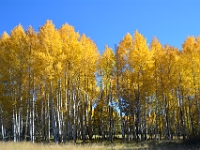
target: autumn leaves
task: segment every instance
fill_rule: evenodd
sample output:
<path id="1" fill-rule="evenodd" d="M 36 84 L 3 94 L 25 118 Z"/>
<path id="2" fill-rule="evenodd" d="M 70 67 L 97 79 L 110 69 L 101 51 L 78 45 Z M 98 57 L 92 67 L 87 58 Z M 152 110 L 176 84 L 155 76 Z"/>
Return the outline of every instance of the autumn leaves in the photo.
<path id="1" fill-rule="evenodd" d="M 165 136 L 170 139 L 174 135 L 180 133 L 185 136 L 196 131 L 200 131 L 200 117 L 199 94 L 200 85 L 199 81 L 200 67 L 200 38 L 189 37 L 184 41 L 182 51 L 169 45 L 163 46 L 159 42 L 157 38 L 154 37 L 149 47 L 144 36 L 136 30 L 133 36 L 127 33 L 117 46 L 115 52 L 108 46 L 106 46 L 101 56 L 94 42 L 84 34 L 80 36 L 71 25 L 65 24 L 57 30 L 51 20 L 47 20 L 37 33 L 31 26 L 25 32 L 21 25 L 14 28 L 9 35 L 4 32 L 1 37 L 0 42 L 0 61 L 1 65 L 0 72 L 0 100 L 1 114 L 2 135 L 8 134 L 12 134 L 14 141 L 18 141 L 30 136 L 30 140 L 34 142 L 37 137 L 34 135 L 40 135 L 43 141 L 49 141 L 52 134 L 55 142 L 69 140 L 73 139 L 75 143 L 77 139 L 87 140 L 87 134 L 91 140 L 93 134 L 100 133 L 103 139 L 107 136 L 111 142 L 115 132 L 120 132 L 124 141 L 125 135 L 133 134 L 136 140 L 144 140 L 147 136 L 149 132 L 153 132 L 156 138 L 161 138 Z M 7 122 L 4 118 L 9 118 Z M 131 133 L 127 132 L 128 128 Z M 11 132 L 3 132 L 6 130 Z"/>

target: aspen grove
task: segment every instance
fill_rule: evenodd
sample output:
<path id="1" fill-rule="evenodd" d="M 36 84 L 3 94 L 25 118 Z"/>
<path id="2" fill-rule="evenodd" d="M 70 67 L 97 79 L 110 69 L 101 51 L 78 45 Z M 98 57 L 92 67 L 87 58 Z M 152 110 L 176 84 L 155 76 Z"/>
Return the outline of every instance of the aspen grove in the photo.
<path id="1" fill-rule="evenodd" d="M 101 55 L 94 42 L 84 34 L 82 35 L 75 31 L 73 26 L 64 23 L 61 28 L 56 29 L 52 21 L 48 19 L 45 24 L 40 27 L 37 33 L 31 26 L 25 31 L 21 25 L 16 26 L 9 34 L 4 32 L 0 38 L 0 140 L 5 141 L 12 140 L 15 142 L 20 141 L 43 142 L 54 142 L 58 143 L 72 141 L 75 143 L 79 140 L 85 142 L 89 140 L 98 140 L 114 142 L 116 138 L 124 142 L 131 141 L 138 142 L 148 140 L 158 140 L 178 138 L 185 139 L 192 135 L 200 135 L 200 37 L 188 36 L 182 45 L 182 50 L 169 45 L 162 45 L 155 36 L 149 45 L 144 37 L 136 30 L 133 36 L 128 32 L 116 46 L 114 50 L 107 45 Z"/>

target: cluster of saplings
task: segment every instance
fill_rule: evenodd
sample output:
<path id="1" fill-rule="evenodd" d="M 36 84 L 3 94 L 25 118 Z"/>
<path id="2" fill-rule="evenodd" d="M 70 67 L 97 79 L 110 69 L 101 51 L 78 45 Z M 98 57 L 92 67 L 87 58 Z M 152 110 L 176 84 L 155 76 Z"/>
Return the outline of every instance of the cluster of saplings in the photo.
<path id="1" fill-rule="evenodd" d="M 114 139 L 119 139 L 124 142 L 129 141 L 137 141 L 171 139 L 185 139 L 192 135 L 198 136 L 200 131 L 200 37 L 189 37 L 183 42 L 181 50 L 169 45 L 161 45 L 157 38 L 153 38 L 151 44 L 147 44 L 147 42 L 143 35 L 136 31 L 132 37 L 128 32 L 116 46 L 114 51 L 106 45 L 102 54 L 100 54 L 94 42 L 84 34 L 82 35 L 75 31 L 73 27 L 67 24 L 63 24 L 61 28 L 56 29 L 52 21 L 47 20 L 37 33 L 31 26 L 25 31 L 21 25 L 16 26 L 9 34 L 4 32 L 0 39 L 0 139 L 4 141 L 8 140 L 19 141 L 63 142 L 80 140 L 84 142 L 87 140 L 108 140 L 113 143 Z"/>

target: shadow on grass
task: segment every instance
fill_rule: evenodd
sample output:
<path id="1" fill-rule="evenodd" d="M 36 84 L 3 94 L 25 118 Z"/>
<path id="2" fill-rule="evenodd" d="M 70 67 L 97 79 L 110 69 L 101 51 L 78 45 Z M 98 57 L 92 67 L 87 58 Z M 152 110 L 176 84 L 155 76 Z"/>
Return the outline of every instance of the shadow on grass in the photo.
<path id="1" fill-rule="evenodd" d="M 99 149 L 118 150 L 159 150 L 195 150 L 200 149 L 200 137 L 191 137 L 185 140 L 170 140 L 152 141 L 147 141 L 139 142 L 137 145 L 135 141 L 131 141 L 128 143 L 121 143 L 123 142 L 119 139 L 113 141 L 115 142 L 112 143 L 107 140 L 104 141 L 100 140 L 87 140 L 84 142 L 80 140 L 77 140 L 77 142 L 75 145 L 72 141 L 70 142 L 63 143 L 63 145 L 67 145 L 70 144 L 78 146 L 75 148 L 79 148 L 82 146 L 88 147 L 88 149 Z M 93 147 L 97 146 L 96 147 L 96 148 Z"/>
<path id="2" fill-rule="evenodd" d="M 200 149 L 200 138 L 198 139 L 189 139 L 182 141 L 184 140 L 169 140 L 155 141 L 157 142 L 153 141 L 148 142 L 148 148 L 146 149 L 159 150 L 195 150 Z"/>
<path id="3" fill-rule="evenodd" d="M 171 140 L 153 141 L 148 141 L 140 142 L 137 144 L 133 141 L 129 143 L 126 143 L 122 144 L 121 141 L 116 141 L 113 143 L 106 142 L 102 143 L 106 148 L 106 149 L 119 150 L 154 150 L 195 150 L 200 149 L 200 139 L 194 138 L 195 139 L 181 140 Z"/>

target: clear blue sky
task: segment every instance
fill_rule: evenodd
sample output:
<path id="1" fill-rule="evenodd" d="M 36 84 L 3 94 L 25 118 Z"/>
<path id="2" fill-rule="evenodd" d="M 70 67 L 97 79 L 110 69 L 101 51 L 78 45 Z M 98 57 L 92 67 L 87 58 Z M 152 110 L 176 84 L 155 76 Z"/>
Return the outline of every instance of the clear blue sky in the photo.
<path id="1" fill-rule="evenodd" d="M 21 23 L 25 30 L 31 24 L 37 32 L 39 27 L 43 25 L 47 19 L 51 19 L 57 28 L 60 28 L 62 24 L 67 23 L 75 27 L 75 30 L 85 34 L 95 41 L 101 53 L 103 50 L 105 45 L 107 44 L 114 49 L 114 44 L 118 44 L 123 37 L 128 32 L 133 34 L 136 29 L 143 34 L 149 44 L 155 35 L 163 45 L 168 44 L 177 47 L 181 49 L 181 45 L 187 36 L 193 35 L 196 36 L 200 35 L 200 0 L 53 0 L 1 0 L 0 3 L 0 35 L 5 31 L 9 33 L 16 26 Z"/>

